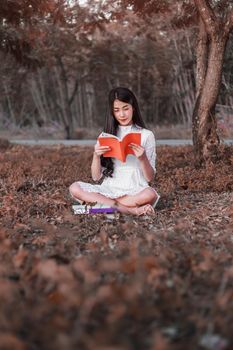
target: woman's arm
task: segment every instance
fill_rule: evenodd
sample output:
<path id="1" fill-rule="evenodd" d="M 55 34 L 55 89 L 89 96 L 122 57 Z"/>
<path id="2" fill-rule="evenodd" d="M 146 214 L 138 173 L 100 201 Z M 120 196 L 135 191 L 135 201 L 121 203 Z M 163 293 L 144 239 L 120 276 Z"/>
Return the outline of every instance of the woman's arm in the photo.
<path id="1" fill-rule="evenodd" d="M 100 156 L 96 155 L 94 151 L 93 156 L 91 167 L 91 172 L 92 178 L 94 181 L 98 181 L 100 180 L 102 176 L 102 172 L 101 165 Z"/>
<path id="2" fill-rule="evenodd" d="M 130 146 L 133 150 L 140 163 L 143 174 L 146 180 L 149 182 L 153 180 L 156 172 L 155 164 L 156 156 L 156 147 L 154 133 L 150 132 L 146 139 L 144 147 L 135 144 L 131 144 Z"/>
<path id="3" fill-rule="evenodd" d="M 154 169 L 151 165 L 149 161 L 145 152 L 144 152 L 141 157 L 137 158 L 139 159 L 143 174 L 145 178 L 148 182 L 151 182 L 154 178 L 155 174 L 155 170 Z"/>
<path id="4" fill-rule="evenodd" d="M 99 145 L 98 141 L 94 148 L 93 159 L 92 158 L 91 171 L 92 178 L 94 181 L 98 181 L 100 180 L 102 176 L 102 172 L 101 161 L 100 159 L 101 155 L 110 150 L 111 148 L 107 146 L 99 146 Z"/>
<path id="5" fill-rule="evenodd" d="M 148 182 L 152 181 L 154 179 L 155 171 L 153 167 L 151 165 L 146 154 L 145 149 L 145 148 L 136 144 L 132 143 L 128 146 L 133 149 L 135 156 L 139 159 L 143 174 L 145 178 Z"/>

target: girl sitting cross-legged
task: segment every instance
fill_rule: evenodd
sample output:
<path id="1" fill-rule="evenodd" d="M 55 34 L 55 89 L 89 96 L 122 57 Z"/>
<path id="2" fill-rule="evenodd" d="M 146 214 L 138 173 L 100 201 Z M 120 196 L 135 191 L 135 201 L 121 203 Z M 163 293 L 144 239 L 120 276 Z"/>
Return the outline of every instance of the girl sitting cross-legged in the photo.
<path id="1" fill-rule="evenodd" d="M 138 215 L 154 213 L 154 208 L 159 198 L 157 191 L 148 184 L 154 179 L 156 170 L 155 167 L 156 154 L 155 149 L 155 139 L 154 135 L 145 125 L 142 119 L 137 100 L 134 94 L 128 88 L 118 87 L 111 90 L 109 94 L 109 110 L 103 132 L 115 135 L 121 139 L 127 134 L 131 132 L 141 132 L 141 146 L 131 142 L 129 146 L 134 154 L 129 154 L 126 159 L 125 163 L 115 158 L 103 157 L 104 153 L 108 152 L 111 148 L 108 146 L 100 146 L 98 140 L 94 148 L 91 170 L 92 180 L 97 181 L 104 177 L 102 184 L 92 184 L 79 181 L 73 183 L 69 188 L 71 196 L 80 201 L 105 204 L 118 209 L 119 212 Z"/>

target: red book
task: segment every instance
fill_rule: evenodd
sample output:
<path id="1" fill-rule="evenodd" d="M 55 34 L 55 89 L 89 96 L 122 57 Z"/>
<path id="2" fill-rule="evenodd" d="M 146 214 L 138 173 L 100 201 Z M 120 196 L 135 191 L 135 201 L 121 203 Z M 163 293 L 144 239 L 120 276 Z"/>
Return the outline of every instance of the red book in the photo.
<path id="1" fill-rule="evenodd" d="M 111 147 L 111 150 L 103 154 L 104 157 L 111 157 L 116 158 L 123 162 L 125 162 L 128 154 L 134 154 L 133 150 L 129 147 L 129 143 L 134 143 L 138 145 L 141 145 L 141 133 L 137 132 L 132 132 L 124 136 L 122 140 L 120 140 L 117 136 L 110 134 L 106 133 L 102 133 L 99 137 L 98 139 L 100 146 L 107 146 Z"/>

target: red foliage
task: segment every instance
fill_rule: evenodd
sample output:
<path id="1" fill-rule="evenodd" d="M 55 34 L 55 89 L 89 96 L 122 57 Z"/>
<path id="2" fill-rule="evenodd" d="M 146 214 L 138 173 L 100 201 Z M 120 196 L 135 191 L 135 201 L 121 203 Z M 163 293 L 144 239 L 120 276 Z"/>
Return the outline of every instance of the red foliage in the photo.
<path id="1" fill-rule="evenodd" d="M 39 0 L 41 1 L 33 0 L 28 1 L 16 0 L 9 1 L 0 1 L 0 20 L 5 24 L 0 37 L 0 50 L 3 50 L 12 53 L 20 63 L 35 67 L 42 64 L 41 59 L 38 55 L 32 53 L 32 49 L 38 44 L 40 40 L 43 40 L 46 34 L 46 25 L 59 22 L 60 23 L 64 23 L 65 11 L 65 1 L 63 0 L 55 1 L 57 0 Z"/>
<path id="2" fill-rule="evenodd" d="M 158 147 L 157 179 L 154 184 L 162 196 L 154 217 L 138 217 L 121 215 L 119 219 L 110 220 L 103 215 L 84 216 L 72 215 L 68 187 L 75 179 L 90 181 L 91 148 L 71 147 L 57 147 L 51 148 L 14 146 L 2 149 L 0 168 L 1 223 L 0 236 L 0 304 L 1 308 L 0 325 L 0 349 L 122 349 L 182 349 L 186 348 L 193 349 L 231 349 L 233 343 L 232 332 L 232 256 L 233 250 L 232 231 L 233 185 L 232 162 L 232 147 L 222 147 L 218 162 L 201 169 L 194 168 L 191 147 Z"/>

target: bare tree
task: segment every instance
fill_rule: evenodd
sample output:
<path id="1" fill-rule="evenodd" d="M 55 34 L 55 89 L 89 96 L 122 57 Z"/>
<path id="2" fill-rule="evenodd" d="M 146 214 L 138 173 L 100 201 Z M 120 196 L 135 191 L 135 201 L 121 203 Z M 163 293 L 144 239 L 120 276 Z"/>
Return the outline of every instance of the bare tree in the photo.
<path id="1" fill-rule="evenodd" d="M 212 8 L 209 1 L 205 0 L 195 0 L 195 5 L 198 11 L 199 17 L 199 33 L 197 49 L 197 96 L 193 116 L 193 142 L 197 157 L 200 163 L 204 160 L 213 160 L 217 153 L 217 148 L 219 143 L 219 139 L 217 132 L 215 112 L 215 108 L 219 92 L 221 82 L 224 57 L 227 42 L 229 34 L 233 27 L 233 6 L 229 6 L 229 1 L 221 1 L 216 9 Z"/>
<path id="2" fill-rule="evenodd" d="M 229 34 L 233 27 L 233 6 L 232 1 L 224 0 L 190 0 L 182 1 L 178 0 L 174 1 L 168 0 L 148 0 L 144 1 L 134 0 L 122 0 L 123 5 L 127 4 L 134 7 L 135 11 L 143 16 L 150 18 L 156 15 L 160 15 L 167 27 L 173 29 L 193 25 L 197 25 L 199 30 L 198 42 L 196 52 L 197 64 L 196 87 L 197 85 L 196 98 L 192 119 L 193 131 L 193 141 L 196 159 L 199 164 L 206 161 L 215 159 L 218 152 L 219 138 L 217 134 L 217 127 L 215 115 L 215 108 L 219 92 L 222 74 L 224 56 Z"/>

